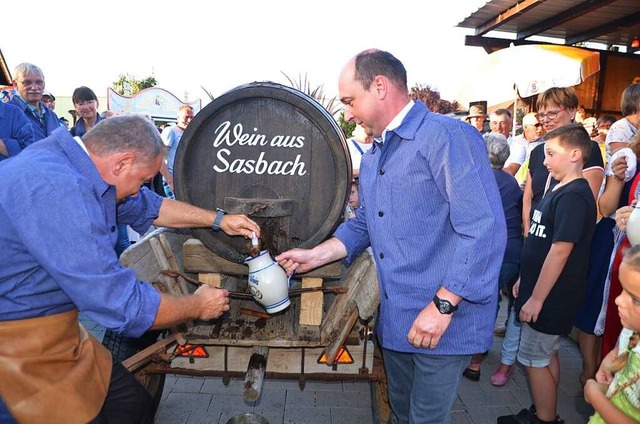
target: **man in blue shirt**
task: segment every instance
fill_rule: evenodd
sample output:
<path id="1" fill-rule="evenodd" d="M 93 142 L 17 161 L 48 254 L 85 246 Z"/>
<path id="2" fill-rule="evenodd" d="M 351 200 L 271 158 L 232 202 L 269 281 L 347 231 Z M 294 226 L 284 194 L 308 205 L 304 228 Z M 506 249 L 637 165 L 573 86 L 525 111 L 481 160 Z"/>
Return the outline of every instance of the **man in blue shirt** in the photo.
<path id="1" fill-rule="evenodd" d="M 25 147 L 33 142 L 33 132 L 30 123 L 21 111 L 15 106 L 0 101 L 0 161 L 16 155 Z"/>
<path id="2" fill-rule="evenodd" d="M 61 126 L 58 118 L 54 111 L 48 108 L 42 100 L 45 86 L 45 81 L 43 73 L 39 67 L 30 63 L 21 63 L 15 68 L 14 73 L 15 77 L 13 83 L 16 93 L 9 102 L 22 110 L 25 115 L 29 120 L 33 129 L 34 141 L 38 141 L 43 139 L 50 135 L 53 131 Z"/>
<path id="3" fill-rule="evenodd" d="M 105 327 L 136 338 L 149 329 L 158 329 L 191 319 L 213 319 L 229 309 L 227 291 L 203 286 L 190 296 L 172 296 L 158 293 L 152 285 L 136 279 L 135 273 L 119 264 L 114 249 L 117 234 L 115 221 L 129 225 L 144 234 L 152 224 L 169 227 L 211 227 L 223 230 L 226 234 L 251 237 L 252 232 L 260 233 L 257 224 L 243 215 L 226 215 L 161 197 L 141 186 L 158 172 L 163 158 L 163 146 L 159 133 L 151 121 L 137 114 L 103 120 L 81 139 L 60 128 L 49 137 L 30 146 L 14 158 L 0 163 L 0 181 L 7 190 L 0 190 L 0 352 L 0 397 L 9 409 L 0 406 L 0 422 L 11 422 L 8 413 L 19 422 L 153 422 L 152 400 L 143 387 L 118 363 L 112 364 L 108 351 L 77 322 L 78 309 Z"/>
<path id="4" fill-rule="evenodd" d="M 179 107 L 177 115 L 177 121 L 176 125 L 168 127 L 164 129 L 161 136 L 167 150 L 167 169 L 169 175 L 163 176 L 163 186 L 167 197 L 175 199 L 175 196 L 173 192 L 173 171 L 175 158 L 178 146 L 182 136 L 187 127 L 195 115 L 193 108 L 189 105 L 184 104 Z"/>
<path id="5" fill-rule="evenodd" d="M 360 171 L 360 206 L 355 217 L 342 224 L 330 239 L 309 250 L 293 249 L 283 253 L 276 258 L 288 272 L 302 272 L 344 257 L 351 262 L 370 245 L 377 265 L 381 304 L 376 329 L 382 345 L 391 406 L 400 423 L 449 423 L 451 408 L 456 398 L 460 378 L 472 354 L 486 351 L 492 345 L 497 303 L 498 277 L 506 242 L 506 226 L 497 185 L 488 161 L 486 148 L 480 133 L 466 123 L 430 112 L 422 102 L 411 101 L 408 95 L 406 72 L 403 64 L 388 52 L 369 50 L 360 53 L 343 68 L 339 81 L 339 96 L 345 106 L 344 119 L 361 124 L 376 140 L 371 150 L 363 156 Z"/>

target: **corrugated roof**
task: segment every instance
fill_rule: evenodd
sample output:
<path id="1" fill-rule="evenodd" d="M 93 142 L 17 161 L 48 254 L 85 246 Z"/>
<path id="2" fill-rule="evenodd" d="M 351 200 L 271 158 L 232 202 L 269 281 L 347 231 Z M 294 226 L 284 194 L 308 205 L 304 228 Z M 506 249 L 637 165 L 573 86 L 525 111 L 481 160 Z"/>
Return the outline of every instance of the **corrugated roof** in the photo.
<path id="1" fill-rule="evenodd" d="M 507 46 L 512 40 L 516 44 L 531 42 L 531 37 L 538 36 L 551 37 L 555 43 L 569 45 L 588 42 L 605 44 L 605 48 L 616 45 L 621 46 L 628 46 L 635 37 L 640 37 L 640 0 L 491 0 L 460 22 L 457 27 L 475 29 L 475 35 L 467 37 L 466 45 L 484 46 L 487 52 L 503 47 L 499 41 L 501 37 L 487 36 L 491 31 L 500 31 L 515 36 L 515 40 L 502 37 Z"/>

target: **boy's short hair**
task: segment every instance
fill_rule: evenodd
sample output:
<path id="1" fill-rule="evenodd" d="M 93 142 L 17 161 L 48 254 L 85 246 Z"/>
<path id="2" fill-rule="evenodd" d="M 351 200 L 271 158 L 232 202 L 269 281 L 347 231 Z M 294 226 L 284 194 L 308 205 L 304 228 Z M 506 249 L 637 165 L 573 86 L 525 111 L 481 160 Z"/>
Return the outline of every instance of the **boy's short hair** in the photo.
<path id="1" fill-rule="evenodd" d="M 556 129 L 548 133 L 544 136 L 544 140 L 547 141 L 553 139 L 557 139 L 562 147 L 569 148 L 577 148 L 581 150 L 582 154 L 582 160 L 583 164 L 586 163 L 589 158 L 592 151 L 592 141 L 587 131 L 581 123 L 572 123 Z"/>

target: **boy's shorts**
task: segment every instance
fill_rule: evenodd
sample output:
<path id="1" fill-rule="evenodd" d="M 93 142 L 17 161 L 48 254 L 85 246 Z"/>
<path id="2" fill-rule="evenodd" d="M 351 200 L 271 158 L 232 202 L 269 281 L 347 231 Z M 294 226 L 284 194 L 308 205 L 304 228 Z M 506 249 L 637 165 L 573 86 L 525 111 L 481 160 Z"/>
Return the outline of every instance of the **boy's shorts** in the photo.
<path id="1" fill-rule="evenodd" d="M 558 344 L 560 336 L 541 333 L 532 328 L 524 322 L 521 328 L 521 336 L 519 350 L 517 356 L 517 360 L 525 366 L 535 368 L 542 368 L 547 367 L 550 363 L 553 351 L 558 349 Z"/>

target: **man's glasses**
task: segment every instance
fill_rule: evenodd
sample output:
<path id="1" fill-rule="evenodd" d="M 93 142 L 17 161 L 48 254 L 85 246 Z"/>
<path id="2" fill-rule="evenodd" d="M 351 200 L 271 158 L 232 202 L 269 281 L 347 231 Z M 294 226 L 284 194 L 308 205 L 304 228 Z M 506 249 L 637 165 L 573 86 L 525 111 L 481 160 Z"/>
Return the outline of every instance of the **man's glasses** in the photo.
<path id="1" fill-rule="evenodd" d="M 560 112 L 565 110 L 564 108 L 556 111 L 552 111 L 545 113 L 539 113 L 538 115 L 540 120 L 547 118 L 550 120 L 553 120 L 557 118 L 557 117 Z"/>

